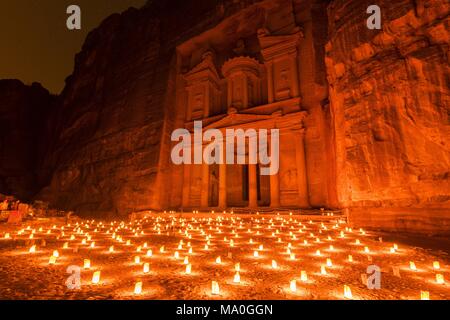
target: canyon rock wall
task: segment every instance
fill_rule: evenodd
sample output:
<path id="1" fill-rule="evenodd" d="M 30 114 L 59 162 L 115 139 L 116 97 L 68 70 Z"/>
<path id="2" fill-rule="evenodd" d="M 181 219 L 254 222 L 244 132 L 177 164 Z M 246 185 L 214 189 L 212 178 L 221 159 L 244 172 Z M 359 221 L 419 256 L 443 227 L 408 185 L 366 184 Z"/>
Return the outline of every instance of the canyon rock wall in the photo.
<path id="1" fill-rule="evenodd" d="M 47 140 L 51 136 L 52 126 L 52 121 L 58 97 L 53 96 L 45 89 L 36 83 L 29 86 L 17 80 L 0 80 L 0 193 L 4 194 L 13 195 L 22 200 L 30 200 L 49 180 L 50 172 L 44 172 L 42 164 L 49 151 Z"/>
<path id="2" fill-rule="evenodd" d="M 450 228 L 450 113 L 449 42 L 449 2 L 436 0 L 423 1 L 397 0 L 376 1 L 381 8 L 382 18 L 382 30 L 369 30 L 366 26 L 366 9 L 373 1 L 358 0 L 354 1 L 336 0 L 328 7 L 330 40 L 326 47 L 326 57 L 334 131 L 338 197 L 342 207 L 349 208 L 350 219 L 356 225 L 360 225 L 399 230 L 414 230 L 428 232 L 448 232 Z"/>
<path id="3" fill-rule="evenodd" d="M 81 52 L 76 55 L 74 73 L 66 79 L 66 86 L 60 97 L 55 97 L 36 84 L 30 87 L 13 80 L 0 82 L 0 192 L 49 201 L 52 207 L 75 211 L 81 215 L 118 216 L 137 210 L 180 208 L 182 198 L 182 168 L 170 163 L 171 131 L 184 125 L 185 117 L 180 84 L 186 61 L 193 63 L 207 50 L 232 51 L 237 40 L 253 37 L 260 27 L 282 34 L 296 25 L 302 30 L 303 37 L 299 46 L 298 67 L 302 109 L 307 111 L 305 144 L 309 199 L 311 207 L 343 208 L 354 225 L 406 231 L 443 232 L 450 230 L 449 61 L 449 6 L 445 1 L 421 0 L 376 1 L 382 12 L 382 30 L 370 30 L 366 27 L 367 9 L 373 0 L 196 0 L 194 6 L 191 1 L 173 0 L 152 0 L 142 9 L 130 9 L 123 13 L 110 16 L 88 36 Z"/>
<path id="4" fill-rule="evenodd" d="M 149 1 L 145 7 L 140 9 L 130 9 L 123 13 L 110 16 L 96 29 L 89 34 L 81 52 L 76 56 L 74 72 L 66 81 L 66 86 L 61 96 L 62 103 L 56 120 L 57 129 L 53 154 L 46 160 L 45 167 L 54 169 L 52 181 L 37 197 L 50 202 L 52 206 L 67 210 L 73 210 L 80 214 L 103 216 L 108 215 L 124 215 L 136 210 L 160 209 L 167 205 L 166 196 L 177 182 L 169 178 L 171 168 L 167 161 L 170 150 L 170 134 L 173 129 L 175 116 L 173 110 L 174 70 L 177 58 L 176 46 L 182 42 L 218 23 L 224 18 L 258 1 L 196 1 L 194 6 L 188 1 L 173 0 L 169 1 Z"/>
<path id="5" fill-rule="evenodd" d="M 309 156 L 310 197 L 312 206 L 328 206 L 335 191 L 327 176 L 331 154 L 326 152 L 327 134 L 322 103 L 327 97 L 326 75 L 324 61 L 324 44 L 326 40 L 326 1 L 297 0 L 245 1 L 219 0 L 196 1 L 195 6 L 190 2 L 174 0 L 170 1 L 151 1 L 142 9 L 133 9 L 111 16 L 89 35 L 81 51 L 76 57 L 74 73 L 69 77 L 61 97 L 62 104 L 57 116 L 57 125 L 52 154 L 45 163 L 45 168 L 54 168 L 52 182 L 37 196 L 56 207 L 91 215 L 123 215 L 136 210 L 180 208 L 182 167 L 172 165 L 170 161 L 171 131 L 184 125 L 184 114 L 176 110 L 175 93 L 181 72 L 183 55 L 201 55 L 203 48 L 221 47 L 221 50 L 232 50 L 238 38 L 256 34 L 259 28 L 265 27 L 277 32 L 284 32 L 297 24 L 303 28 L 306 37 L 301 46 L 300 73 L 303 84 L 304 108 L 312 113 L 308 121 L 312 128 L 307 137 Z M 229 18 L 230 20 L 216 31 L 210 31 Z M 317 20 L 311 16 L 314 9 Z"/>

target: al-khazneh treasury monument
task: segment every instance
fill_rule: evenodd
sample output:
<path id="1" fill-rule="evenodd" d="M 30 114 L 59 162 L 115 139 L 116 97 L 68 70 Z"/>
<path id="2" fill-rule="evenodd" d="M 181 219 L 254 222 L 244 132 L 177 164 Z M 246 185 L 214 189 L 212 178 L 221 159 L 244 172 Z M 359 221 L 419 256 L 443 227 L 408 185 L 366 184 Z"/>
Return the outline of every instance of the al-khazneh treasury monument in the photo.
<path id="1" fill-rule="evenodd" d="M 12 131 L 2 127 L 1 142 L 14 141 L 13 147 L 0 149 L 0 193 L 13 194 L 25 199 L 44 199 L 53 207 L 101 217 L 126 214 L 142 210 L 219 210 L 235 208 L 266 210 L 323 208 L 343 209 L 355 225 L 398 230 L 445 232 L 450 230 L 449 68 L 448 4 L 443 1 L 377 1 L 382 10 L 382 30 L 369 30 L 366 25 L 368 0 L 328 0 L 202 1 L 154 0 L 141 9 L 132 9 L 108 18 L 88 36 L 80 53 L 76 55 L 74 73 L 67 78 L 65 88 L 59 96 L 52 96 L 37 84 L 28 87 L 14 80 L 0 81 L 0 118 L 17 124 Z M 201 121 L 204 129 L 280 129 L 280 167 L 277 175 L 260 176 L 260 165 L 174 165 L 169 157 L 172 149 L 171 133 L 178 128 L 192 130 L 194 121 Z"/>

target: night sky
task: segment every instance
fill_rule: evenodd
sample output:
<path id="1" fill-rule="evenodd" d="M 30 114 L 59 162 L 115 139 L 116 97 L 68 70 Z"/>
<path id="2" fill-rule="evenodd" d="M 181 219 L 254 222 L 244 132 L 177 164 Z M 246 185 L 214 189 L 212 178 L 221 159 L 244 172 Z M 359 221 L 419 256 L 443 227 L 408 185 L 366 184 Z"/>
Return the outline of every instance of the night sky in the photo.
<path id="1" fill-rule="evenodd" d="M 0 79 L 18 79 L 27 84 L 34 82 L 39 82 L 52 93 L 59 93 L 63 88 L 65 78 L 72 73 L 75 54 L 80 51 L 85 38 L 90 31 L 99 25 L 101 21 L 112 13 L 121 12 L 132 6 L 137 8 L 143 6 L 147 0 L 0 0 Z M 67 7 L 72 4 L 79 5 L 81 10 L 82 29 L 73 31 L 67 29 L 66 22 L 68 15 L 66 11 Z"/>

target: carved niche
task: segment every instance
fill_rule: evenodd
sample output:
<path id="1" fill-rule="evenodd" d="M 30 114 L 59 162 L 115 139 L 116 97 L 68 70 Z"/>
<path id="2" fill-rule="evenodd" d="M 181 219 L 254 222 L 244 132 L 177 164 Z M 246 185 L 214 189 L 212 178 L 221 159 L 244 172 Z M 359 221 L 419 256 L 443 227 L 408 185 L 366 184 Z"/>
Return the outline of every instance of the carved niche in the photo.
<path id="1" fill-rule="evenodd" d="M 227 85 L 227 103 L 228 111 L 240 111 L 255 106 L 260 105 L 262 101 L 262 88 L 261 81 L 262 65 L 256 60 L 250 57 L 240 56 L 226 61 L 222 67 L 222 73 L 226 79 Z"/>
<path id="2" fill-rule="evenodd" d="M 186 81 L 187 101 L 187 107 L 186 120 L 188 121 L 197 120 L 208 117 L 216 112 L 220 109 L 220 79 L 215 67 L 213 60 L 213 56 L 212 52 L 206 52 L 202 57 L 202 61 L 190 71 L 183 76 Z"/>
<path id="3" fill-rule="evenodd" d="M 299 28 L 295 28 L 291 34 L 287 35 L 281 35 L 271 36 L 266 29 L 262 29 L 258 30 L 258 38 L 267 72 L 268 86 L 268 99 L 270 103 L 299 97 L 298 61 L 298 46 L 303 34 Z"/>

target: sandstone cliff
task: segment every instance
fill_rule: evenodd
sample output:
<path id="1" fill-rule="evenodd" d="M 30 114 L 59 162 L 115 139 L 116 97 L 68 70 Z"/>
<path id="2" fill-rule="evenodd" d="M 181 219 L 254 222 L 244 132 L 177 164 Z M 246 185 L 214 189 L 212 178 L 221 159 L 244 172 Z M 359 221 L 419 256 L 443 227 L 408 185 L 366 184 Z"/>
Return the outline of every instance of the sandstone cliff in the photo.
<path id="1" fill-rule="evenodd" d="M 353 1 L 335 0 L 329 7 L 329 38 L 326 61 L 328 69 L 336 154 L 337 190 L 341 205 L 349 208 L 353 221 L 360 224 L 401 229 L 409 228 L 449 230 L 450 181 L 449 64 L 449 15 L 450 5 L 445 1 L 432 0 L 428 1 L 378 1 L 382 14 L 382 30 L 368 30 L 365 20 L 368 15 L 360 15 L 373 1 Z"/>
<path id="2" fill-rule="evenodd" d="M 0 83 L 2 139 L 9 142 L 1 143 L 0 192 L 30 197 L 45 185 L 37 197 L 51 202 L 54 207 L 86 214 L 123 215 L 135 210 L 178 208 L 181 204 L 181 169 L 170 164 L 170 133 L 185 123 L 178 101 L 180 77 L 185 67 L 191 67 L 206 50 L 229 51 L 238 39 L 248 37 L 250 41 L 260 27 L 282 34 L 294 26 L 300 26 L 304 37 L 299 47 L 299 78 L 303 110 L 308 112 L 305 141 L 309 197 L 312 207 L 348 208 L 353 224 L 399 230 L 449 231 L 450 184 L 449 65 L 449 5 L 443 0 L 419 0 L 377 1 L 382 11 L 382 30 L 368 30 L 366 8 L 373 3 L 368 0 L 250 0 L 244 1 L 222 0 L 171 1 L 155 0 L 140 9 L 132 9 L 108 18 L 88 36 L 81 52 L 76 56 L 74 72 L 66 81 L 66 86 L 58 100 L 36 85 L 30 88 L 13 81 Z M 5 119 L 14 125 L 13 130 L 3 124 Z"/>
<path id="3" fill-rule="evenodd" d="M 49 182 L 50 172 L 45 171 L 42 165 L 45 158 L 49 153 L 49 141 L 52 129 L 52 117 L 54 113 L 57 101 L 57 97 L 50 95 L 49 92 L 36 83 L 28 86 L 17 80 L 0 80 L 0 193 L 13 195 L 23 200 L 30 200 L 43 186 Z"/>

